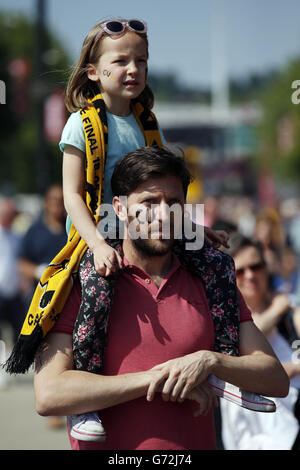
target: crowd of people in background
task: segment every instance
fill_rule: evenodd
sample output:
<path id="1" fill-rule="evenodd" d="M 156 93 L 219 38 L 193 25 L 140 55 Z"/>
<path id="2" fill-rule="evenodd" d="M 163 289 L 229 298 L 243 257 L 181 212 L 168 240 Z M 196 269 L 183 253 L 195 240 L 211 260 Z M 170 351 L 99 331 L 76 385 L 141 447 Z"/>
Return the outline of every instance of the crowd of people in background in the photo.
<path id="1" fill-rule="evenodd" d="M 252 313 L 254 322 L 265 334 L 277 355 L 282 362 L 291 380 L 290 394 L 285 398 L 276 400 L 277 412 L 269 415 L 250 412 L 223 400 L 216 415 L 217 427 L 219 434 L 218 447 L 228 449 L 286 449 L 299 448 L 300 410 L 299 394 L 300 386 L 300 358 L 294 354 L 300 334 L 300 200 L 294 199 L 285 200 L 276 207 L 258 207 L 254 200 L 245 196 L 223 196 L 219 198 L 208 197 L 204 201 L 204 224 L 214 229 L 225 229 L 230 235 L 230 247 L 228 251 L 235 260 L 237 283 Z M 12 346 L 20 330 L 37 281 L 46 266 L 66 242 L 65 215 L 61 185 L 56 184 L 49 187 L 41 201 L 39 213 L 29 215 L 18 207 L 14 198 L 0 196 L 0 340 L 6 341 L 8 349 Z M 11 332 L 7 339 L 5 334 L 7 328 Z M 25 218 L 27 223 L 19 223 Z"/>
<path id="2" fill-rule="evenodd" d="M 10 329 L 10 335 L 12 343 L 19 333 L 27 310 L 30 304 L 33 293 L 37 283 L 46 267 L 66 242 L 67 238 L 65 227 L 66 212 L 64 208 L 62 187 L 58 184 L 53 184 L 46 191 L 40 202 L 40 207 L 36 214 L 31 214 L 19 209 L 14 198 L 0 196 L 0 253 L 1 260 L 0 267 L 0 322 L 5 322 Z"/>
<path id="3" fill-rule="evenodd" d="M 300 411 L 299 402 L 300 380 L 300 363 L 297 351 L 300 334 L 300 253 L 299 237 L 300 233 L 300 201 L 293 199 L 284 201 L 277 207 L 256 208 L 254 201 L 246 197 L 240 198 L 224 197 L 217 201 L 210 198 L 207 208 L 208 212 L 206 222 L 216 229 L 225 229 L 231 234 L 230 247 L 227 251 L 233 258 L 235 262 L 237 285 L 251 311 L 255 324 L 265 335 L 284 367 L 290 379 L 290 391 L 288 396 L 283 399 L 275 399 L 277 412 L 269 415 L 251 412 L 222 400 L 216 414 L 219 448 L 230 450 L 280 450 L 299 449 L 299 436 Z"/>
<path id="4" fill-rule="evenodd" d="M 36 215 L 31 217 L 27 214 L 19 210 L 13 198 L 4 197 L 0 198 L 0 332 L 0 337 L 6 344 L 7 353 L 11 348 L 20 331 L 33 294 L 38 281 L 46 267 L 65 244 L 67 239 L 65 227 L 65 220 L 66 216 L 64 207 L 62 187 L 58 184 L 53 184 L 46 191 L 44 196 L 40 202 L 40 210 Z M 54 428 L 61 427 L 64 423 L 60 417 L 53 417 L 47 421 L 49 426 Z M 0 386 L 7 386 L 8 376 L 0 368 Z M 1 335 L 1 325 L 5 332 Z"/>

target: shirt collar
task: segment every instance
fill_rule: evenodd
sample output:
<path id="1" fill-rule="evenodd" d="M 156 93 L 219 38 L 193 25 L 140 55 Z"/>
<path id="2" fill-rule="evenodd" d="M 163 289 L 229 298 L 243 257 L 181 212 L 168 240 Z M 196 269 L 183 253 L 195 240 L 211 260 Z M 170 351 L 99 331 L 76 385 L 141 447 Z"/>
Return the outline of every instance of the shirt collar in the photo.
<path id="1" fill-rule="evenodd" d="M 124 269 L 128 272 L 129 272 L 137 274 L 138 272 L 141 273 L 141 272 L 145 274 L 145 276 L 149 277 L 148 274 L 143 271 L 143 269 L 129 262 L 125 256 L 125 254 L 123 258 Z M 182 266 L 177 256 L 173 253 L 172 254 L 172 261 L 171 268 L 167 274 L 165 279 L 168 279 Z"/>

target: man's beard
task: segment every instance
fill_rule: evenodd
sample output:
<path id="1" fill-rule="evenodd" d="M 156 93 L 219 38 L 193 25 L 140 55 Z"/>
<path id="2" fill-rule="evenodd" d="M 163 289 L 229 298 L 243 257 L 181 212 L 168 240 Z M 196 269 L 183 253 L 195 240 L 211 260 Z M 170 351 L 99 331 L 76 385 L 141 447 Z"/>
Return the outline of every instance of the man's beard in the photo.
<path id="1" fill-rule="evenodd" d="M 142 254 L 147 257 L 158 257 L 163 256 L 169 253 L 172 249 L 174 245 L 174 239 L 165 239 L 161 240 L 149 239 L 138 238 L 136 239 L 132 239 L 132 242 L 137 251 L 138 251 Z"/>
<path id="2" fill-rule="evenodd" d="M 174 228 L 171 223 L 170 232 L 165 234 L 165 238 L 162 235 L 158 236 L 158 232 L 162 230 L 161 224 L 158 226 L 151 226 L 146 223 L 146 226 L 137 226 L 132 236 L 130 236 L 130 230 L 128 231 L 128 235 L 132 242 L 134 246 L 139 252 L 145 256 L 149 257 L 158 256 L 163 256 L 170 252 L 174 245 Z M 136 221 L 136 218 L 129 216 L 128 219 L 129 225 Z M 137 232 L 141 236 L 135 236 Z M 144 228 L 144 233 L 141 229 L 143 228 Z M 147 235 L 145 237 L 145 230 Z"/>

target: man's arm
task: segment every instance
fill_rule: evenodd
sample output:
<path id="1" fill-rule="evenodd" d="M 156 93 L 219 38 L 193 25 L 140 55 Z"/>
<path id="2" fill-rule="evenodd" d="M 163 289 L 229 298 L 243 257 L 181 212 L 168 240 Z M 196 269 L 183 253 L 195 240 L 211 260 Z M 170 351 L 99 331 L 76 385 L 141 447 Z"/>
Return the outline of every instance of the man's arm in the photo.
<path id="1" fill-rule="evenodd" d="M 36 357 L 34 385 L 35 392 L 36 410 L 42 416 L 78 414 L 102 409 L 141 397 L 146 395 L 151 380 L 159 375 L 159 371 L 152 370 L 116 376 L 104 376 L 82 371 L 73 370 L 72 335 L 60 333 L 49 333 L 43 343 Z M 206 414 L 213 405 L 217 406 L 216 396 L 208 384 L 204 383 L 195 388 L 188 394 L 187 398 L 196 401 L 199 405 L 198 413 Z"/>
<path id="2" fill-rule="evenodd" d="M 72 335 L 60 333 L 49 333 L 45 339 L 36 357 L 34 383 L 36 407 L 37 412 L 43 416 L 52 415 L 61 415 L 78 414 L 102 409 L 144 396 L 152 379 L 158 375 L 157 371 L 149 371 L 112 376 L 104 376 L 82 371 L 73 370 Z"/>
<path id="3" fill-rule="evenodd" d="M 160 370 L 160 376 L 152 381 L 147 393 L 147 399 L 152 400 L 160 382 L 165 381 L 162 391 L 163 399 L 172 401 L 185 399 L 190 391 L 205 380 L 210 373 L 245 390 L 273 397 L 283 397 L 288 394 L 289 386 L 289 380 L 287 375 L 264 336 L 252 321 L 240 323 L 240 357 L 235 357 L 222 354 L 211 351 L 201 350 L 183 357 L 171 360 L 156 366 L 152 370 Z"/>
<path id="4" fill-rule="evenodd" d="M 272 397 L 283 397 L 287 395 L 289 390 L 289 379 L 283 367 L 277 358 L 269 343 L 263 334 L 252 321 L 240 323 L 240 357 L 226 356 L 215 352 L 216 359 L 212 373 L 218 377 L 240 387 L 245 390 Z"/>

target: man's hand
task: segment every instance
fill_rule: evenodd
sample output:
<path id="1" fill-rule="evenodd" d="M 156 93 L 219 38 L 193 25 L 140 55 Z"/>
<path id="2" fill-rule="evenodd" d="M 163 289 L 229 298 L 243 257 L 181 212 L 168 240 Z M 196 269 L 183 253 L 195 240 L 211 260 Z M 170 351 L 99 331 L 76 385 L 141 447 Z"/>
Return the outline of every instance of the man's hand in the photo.
<path id="1" fill-rule="evenodd" d="M 205 416 L 210 410 L 213 406 L 218 406 L 218 399 L 209 383 L 206 381 L 195 387 L 192 391 L 190 391 L 187 396 L 187 399 L 196 401 L 199 405 L 198 410 L 194 413 L 194 417 L 200 416 L 200 414 Z"/>
<path id="2" fill-rule="evenodd" d="M 173 359 L 154 367 L 150 370 L 158 370 L 159 372 L 158 376 L 151 381 L 147 393 L 147 400 L 151 401 L 160 384 L 164 381 L 164 384 L 162 388 L 162 394 L 163 400 L 167 401 L 169 400 L 182 402 L 194 388 L 203 382 L 211 372 L 211 369 L 214 363 L 214 356 L 212 352 L 203 350 L 178 358 Z"/>

